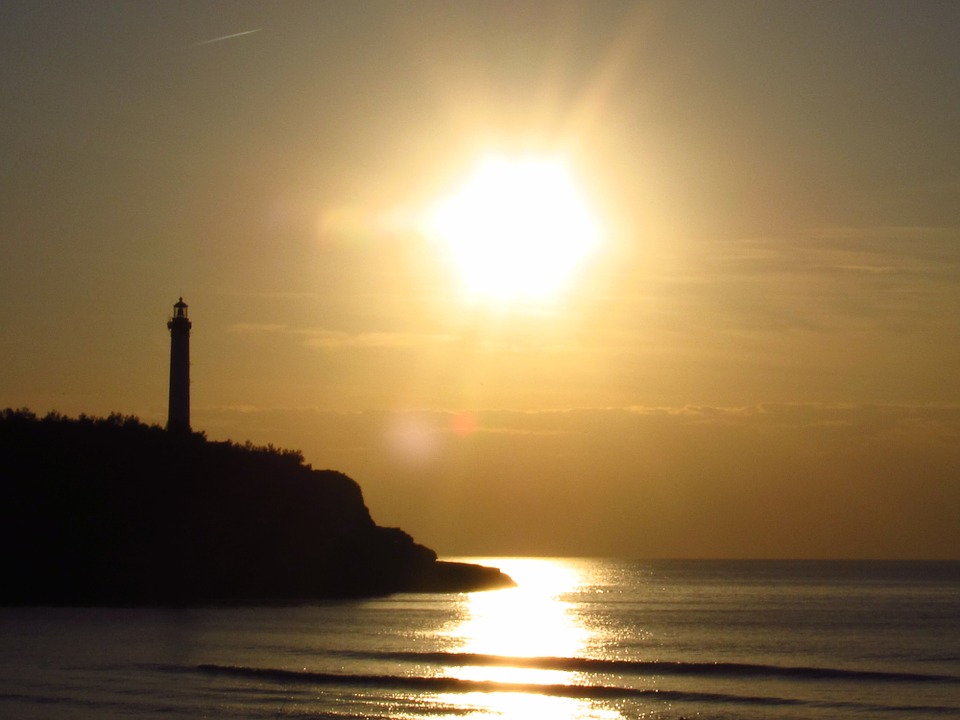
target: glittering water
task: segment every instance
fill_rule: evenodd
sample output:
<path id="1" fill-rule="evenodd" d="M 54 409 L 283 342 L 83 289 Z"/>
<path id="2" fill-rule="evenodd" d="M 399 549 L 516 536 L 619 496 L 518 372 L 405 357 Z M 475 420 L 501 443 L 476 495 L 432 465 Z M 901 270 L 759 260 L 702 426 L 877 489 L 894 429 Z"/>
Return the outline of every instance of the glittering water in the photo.
<path id="1" fill-rule="evenodd" d="M 401 595 L 375 600 L 292 607 L 205 608 L 188 610 L 0 608 L 0 717 L 9 718 L 494 718 L 684 718 L 760 720 L 774 718 L 960 718 L 960 563 L 676 562 L 498 558 L 486 560 L 513 575 L 520 585 L 514 589 L 466 595 Z"/>

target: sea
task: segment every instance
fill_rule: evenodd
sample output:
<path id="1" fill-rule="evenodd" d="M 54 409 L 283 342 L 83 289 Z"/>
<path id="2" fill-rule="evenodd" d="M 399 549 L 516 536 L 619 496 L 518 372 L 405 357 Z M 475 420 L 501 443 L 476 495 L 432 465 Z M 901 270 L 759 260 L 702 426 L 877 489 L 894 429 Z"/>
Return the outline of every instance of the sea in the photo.
<path id="1" fill-rule="evenodd" d="M 516 588 L 465 594 L 401 594 L 375 599 L 274 606 L 163 608 L 0 608 L 0 718 L 29 720 L 282 718 L 469 719 L 487 718 L 576 720 L 625 718 L 739 720 L 960 718 L 960 562 L 663 561 L 551 558 L 469 558 L 504 570 L 518 582 Z"/>

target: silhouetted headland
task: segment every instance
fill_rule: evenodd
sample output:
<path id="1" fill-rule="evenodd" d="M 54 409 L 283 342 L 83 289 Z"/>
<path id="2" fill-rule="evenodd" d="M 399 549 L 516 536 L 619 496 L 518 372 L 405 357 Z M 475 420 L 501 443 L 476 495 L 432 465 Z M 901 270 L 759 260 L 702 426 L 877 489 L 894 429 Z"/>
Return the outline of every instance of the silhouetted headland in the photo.
<path id="1" fill-rule="evenodd" d="M 173 433 L 126 416 L 69 419 L 53 413 L 41 419 L 25 410 L 0 412 L 0 549 L 3 565 L 0 605 L 175 605 L 264 602 L 301 602 L 316 599 L 373 596 L 393 593 L 468 591 L 510 586 L 513 580 L 494 568 L 438 561 L 435 551 L 418 544 L 403 530 L 377 526 L 365 505 L 359 485 L 341 472 L 311 469 L 299 452 L 208 440 L 200 433 Z"/>

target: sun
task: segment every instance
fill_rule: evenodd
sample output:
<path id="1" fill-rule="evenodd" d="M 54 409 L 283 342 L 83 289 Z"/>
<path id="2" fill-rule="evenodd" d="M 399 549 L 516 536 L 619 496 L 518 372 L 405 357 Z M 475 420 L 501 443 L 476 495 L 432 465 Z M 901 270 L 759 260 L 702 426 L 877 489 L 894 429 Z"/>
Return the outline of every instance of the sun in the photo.
<path id="1" fill-rule="evenodd" d="M 440 243 L 462 280 L 465 291 L 474 299 L 496 303 L 545 300 L 557 296 L 598 243 L 599 234 L 596 222 L 566 163 L 556 158 L 529 157 L 521 158 L 489 157 L 480 163 L 472 176 L 453 193 L 439 201 L 427 215 L 427 232 Z"/>

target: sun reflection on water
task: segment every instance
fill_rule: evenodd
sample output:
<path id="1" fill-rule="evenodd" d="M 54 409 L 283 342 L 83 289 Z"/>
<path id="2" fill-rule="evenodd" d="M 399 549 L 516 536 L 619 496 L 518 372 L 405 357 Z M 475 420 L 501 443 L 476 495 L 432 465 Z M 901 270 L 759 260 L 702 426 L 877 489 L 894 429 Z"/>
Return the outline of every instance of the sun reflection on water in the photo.
<path id="1" fill-rule="evenodd" d="M 512 692 L 510 685 L 572 685 L 578 683 L 578 672 L 571 670 L 538 667 L 535 658 L 575 658 L 582 655 L 590 636 L 589 630 L 578 622 L 566 597 L 578 589 L 584 580 L 576 566 L 563 560 L 532 558 L 471 558 L 471 562 L 499 567 L 518 583 L 515 588 L 464 595 L 461 619 L 446 631 L 450 651 L 478 657 L 464 659 L 463 665 L 448 669 L 450 676 L 464 680 L 504 685 L 503 691 L 475 695 L 477 713 L 490 713 L 502 717 L 544 717 L 573 719 L 598 716 L 590 712 L 589 703 L 575 698 L 558 697 L 534 692 Z"/>
<path id="2" fill-rule="evenodd" d="M 512 657 L 573 657 L 584 648 L 588 634 L 585 628 L 577 624 L 570 611 L 570 603 L 563 599 L 565 595 L 577 589 L 582 579 L 574 567 L 560 560 L 532 558 L 478 560 L 477 562 L 495 564 L 516 580 L 517 587 L 497 591 L 473 593 L 465 596 L 465 616 L 461 623 L 449 631 L 449 636 L 460 643 L 459 652 Z"/>

